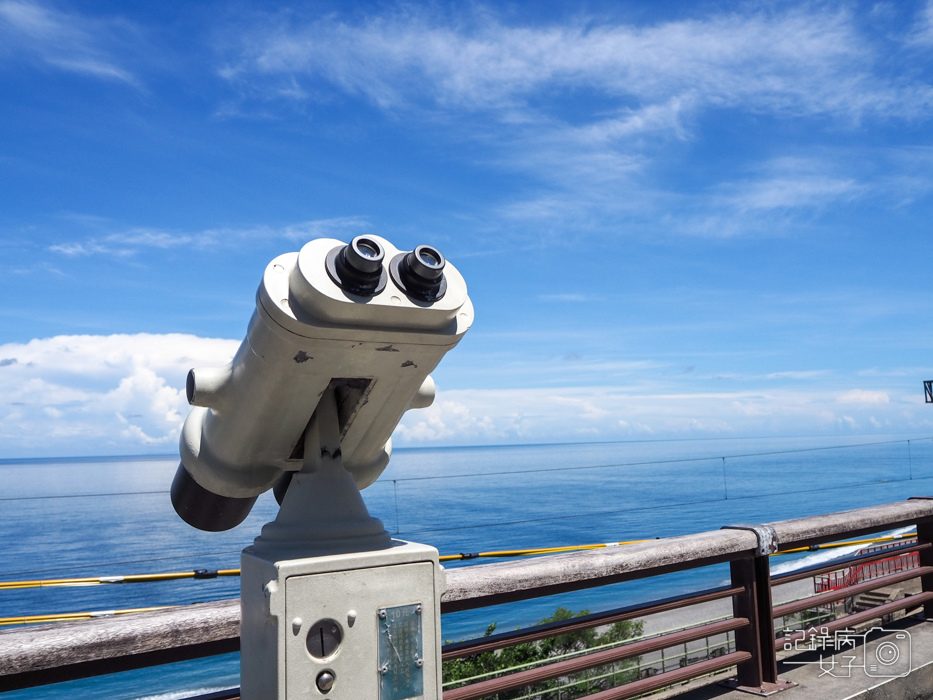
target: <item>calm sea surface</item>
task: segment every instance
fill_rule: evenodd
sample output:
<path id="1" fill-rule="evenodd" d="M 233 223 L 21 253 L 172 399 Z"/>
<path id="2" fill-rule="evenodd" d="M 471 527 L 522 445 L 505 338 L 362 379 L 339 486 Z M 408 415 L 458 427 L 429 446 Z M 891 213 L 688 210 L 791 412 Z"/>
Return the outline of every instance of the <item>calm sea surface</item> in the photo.
<path id="1" fill-rule="evenodd" d="M 879 504 L 933 493 L 933 439 L 924 435 L 859 437 L 705 440 L 535 446 L 396 450 L 386 474 L 363 494 L 372 513 L 400 538 L 434 545 L 442 554 L 610 542 L 688 534 L 736 523 L 765 522 Z M 167 491 L 177 465 L 177 457 L 0 461 L 0 542 L 0 581 L 136 574 L 239 567 L 239 554 L 278 508 L 270 494 L 261 497 L 248 520 L 227 533 L 204 533 L 190 528 L 174 514 Z M 238 578 L 0 591 L 0 617 L 124 609 L 215 600 L 239 596 Z M 728 569 L 721 566 L 528 602 L 444 616 L 444 639 L 452 640 L 481 635 L 492 621 L 502 630 L 535 623 L 559 606 L 597 611 L 724 583 Z M 4 700 L 54 698 L 171 699 L 238 685 L 238 655 L 224 656 L 5 694 Z M 828 556 L 821 552 L 803 559 L 774 561 L 777 570 Z"/>

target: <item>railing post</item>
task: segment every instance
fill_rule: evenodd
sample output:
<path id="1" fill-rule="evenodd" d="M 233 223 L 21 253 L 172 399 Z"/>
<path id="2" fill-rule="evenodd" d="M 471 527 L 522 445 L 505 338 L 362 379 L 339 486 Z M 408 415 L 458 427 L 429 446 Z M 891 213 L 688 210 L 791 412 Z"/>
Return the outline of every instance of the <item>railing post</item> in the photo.
<path id="1" fill-rule="evenodd" d="M 764 671 L 762 659 L 761 636 L 761 621 L 759 617 L 758 591 L 755 561 L 759 557 L 748 557 L 732 561 L 730 565 L 732 586 L 741 586 L 745 591 L 733 597 L 733 617 L 743 617 L 749 619 L 750 625 L 735 631 L 736 650 L 751 653 L 751 659 L 737 665 L 737 685 L 749 688 L 760 688 L 764 681 Z"/>
<path id="2" fill-rule="evenodd" d="M 761 695 L 769 695 L 796 685 L 778 679 L 769 556 L 778 549 L 776 534 L 772 528 L 766 525 L 735 525 L 722 529 L 743 529 L 755 532 L 758 538 L 758 548 L 751 555 L 731 562 L 731 579 L 733 587 L 742 587 L 744 592 L 733 597 L 733 616 L 748 618 L 750 625 L 736 631 L 736 649 L 750 653 L 751 659 L 737 665 L 737 678 L 731 685 L 745 691 Z"/>
<path id="3" fill-rule="evenodd" d="M 918 544 L 933 543 L 933 522 L 917 522 L 917 530 Z M 920 550 L 918 554 L 920 567 L 933 566 L 933 547 Z M 933 591 L 933 574 L 927 574 L 920 577 L 921 581 L 922 591 L 927 592 Z M 928 620 L 933 620 L 933 600 L 924 603 L 923 610 L 924 617 Z"/>
<path id="4" fill-rule="evenodd" d="M 753 561 L 756 589 L 755 601 L 757 606 L 762 674 L 762 683 L 773 684 L 778 683 L 775 634 L 773 620 L 773 610 L 770 569 L 770 555 L 756 556 Z"/>

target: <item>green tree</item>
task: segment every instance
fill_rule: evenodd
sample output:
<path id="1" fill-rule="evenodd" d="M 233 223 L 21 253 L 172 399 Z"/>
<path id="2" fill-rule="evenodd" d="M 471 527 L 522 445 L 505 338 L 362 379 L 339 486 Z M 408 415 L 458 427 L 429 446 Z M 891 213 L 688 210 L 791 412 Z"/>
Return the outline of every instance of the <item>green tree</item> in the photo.
<path id="1" fill-rule="evenodd" d="M 541 664 L 569 654 L 624 641 L 642 634 L 643 622 L 626 620 L 615 623 L 601 631 L 597 628 L 589 628 L 532 642 L 518 644 L 495 651 L 486 652 L 443 662 L 443 679 L 445 684 L 453 682 L 452 688 L 466 683 L 454 683 L 486 674 L 496 674 L 524 664 Z M 561 700 L 570 700 L 634 680 L 637 676 L 638 656 L 606 666 L 595 668 L 489 696 L 495 700 L 508 700 L 529 696 L 542 699 L 556 694 L 559 687 Z M 589 614 L 588 609 L 575 613 L 564 608 L 558 608 L 553 615 L 538 622 L 538 625 L 567 620 Z M 495 622 L 487 628 L 484 637 L 491 636 L 496 630 Z"/>

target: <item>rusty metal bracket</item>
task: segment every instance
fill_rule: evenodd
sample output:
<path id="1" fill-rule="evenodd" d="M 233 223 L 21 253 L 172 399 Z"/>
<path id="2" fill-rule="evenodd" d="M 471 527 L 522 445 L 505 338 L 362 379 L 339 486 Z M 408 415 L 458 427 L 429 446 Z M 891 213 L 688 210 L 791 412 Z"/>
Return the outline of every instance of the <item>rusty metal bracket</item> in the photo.
<path id="1" fill-rule="evenodd" d="M 758 540 L 758 546 L 756 552 L 756 556 L 763 556 L 772 554 L 778 551 L 777 535 L 775 529 L 768 525 L 759 525 L 739 524 L 737 525 L 724 526 L 720 529 L 726 529 L 747 530 L 755 533 Z"/>

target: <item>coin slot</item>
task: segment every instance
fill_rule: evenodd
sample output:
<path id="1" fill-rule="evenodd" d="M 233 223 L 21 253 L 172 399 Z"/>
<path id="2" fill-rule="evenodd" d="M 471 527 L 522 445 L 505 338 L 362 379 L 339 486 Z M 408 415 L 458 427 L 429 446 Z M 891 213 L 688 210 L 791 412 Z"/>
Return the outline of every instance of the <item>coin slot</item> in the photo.
<path id="1" fill-rule="evenodd" d="M 317 659 L 323 659 L 334 654 L 342 640 L 342 633 L 339 625 L 334 619 L 323 619 L 314 623 L 310 628 L 306 640 L 307 649 L 311 656 Z"/>

